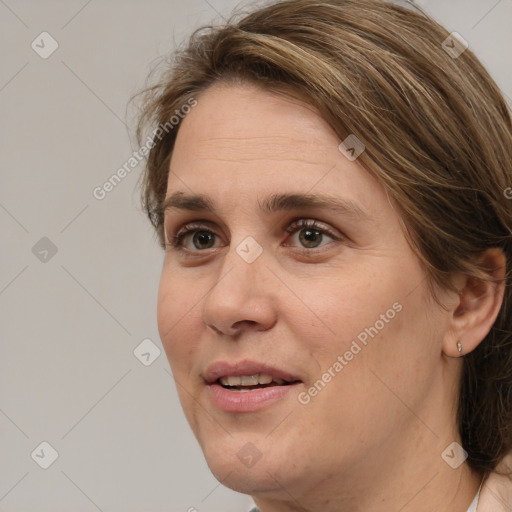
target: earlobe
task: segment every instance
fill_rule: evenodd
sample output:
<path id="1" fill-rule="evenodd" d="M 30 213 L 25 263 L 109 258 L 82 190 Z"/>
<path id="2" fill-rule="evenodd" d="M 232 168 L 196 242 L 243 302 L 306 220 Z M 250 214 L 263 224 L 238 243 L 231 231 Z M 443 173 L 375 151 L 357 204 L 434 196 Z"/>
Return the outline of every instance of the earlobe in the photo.
<path id="1" fill-rule="evenodd" d="M 450 332 L 446 334 L 443 344 L 443 352 L 450 357 L 460 357 L 474 350 L 485 338 L 491 329 L 498 316 L 503 301 L 504 291 L 504 280 L 506 269 L 506 258 L 502 250 L 498 248 L 492 248 L 485 251 L 480 257 L 478 261 L 481 267 L 491 278 L 487 281 L 469 276 L 458 275 L 461 279 L 459 289 L 459 298 L 452 310 Z"/>

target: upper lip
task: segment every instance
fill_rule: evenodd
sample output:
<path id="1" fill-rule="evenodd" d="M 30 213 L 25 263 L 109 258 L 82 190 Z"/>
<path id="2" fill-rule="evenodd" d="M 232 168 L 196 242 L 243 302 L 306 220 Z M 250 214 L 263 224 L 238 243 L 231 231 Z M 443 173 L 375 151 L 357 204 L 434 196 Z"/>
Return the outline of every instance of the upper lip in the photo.
<path id="1" fill-rule="evenodd" d="M 259 374 L 267 374 L 273 377 L 277 377 L 288 382 L 292 382 L 301 380 L 300 378 L 286 371 L 256 361 L 248 360 L 243 360 L 234 362 L 220 361 L 210 364 L 202 376 L 208 384 L 212 384 L 220 378 L 230 376 L 247 376 Z"/>

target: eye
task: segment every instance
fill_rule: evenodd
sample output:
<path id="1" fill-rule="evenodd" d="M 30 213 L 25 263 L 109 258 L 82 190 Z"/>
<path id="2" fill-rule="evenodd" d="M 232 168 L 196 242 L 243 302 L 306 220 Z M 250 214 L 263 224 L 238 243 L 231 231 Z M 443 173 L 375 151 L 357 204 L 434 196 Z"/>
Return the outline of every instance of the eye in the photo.
<path id="1" fill-rule="evenodd" d="M 171 239 L 168 245 L 178 250 L 183 251 L 197 252 L 194 248 L 200 251 L 213 248 L 213 242 L 217 235 L 204 224 L 198 223 L 191 223 L 180 229 Z M 188 247 L 182 242 L 187 238 L 191 238 L 193 248 Z"/>
<path id="2" fill-rule="evenodd" d="M 179 251 L 184 251 L 192 253 L 204 252 L 205 250 L 216 248 L 215 241 L 219 236 L 206 225 L 198 222 L 186 225 L 179 230 L 175 235 L 171 236 L 167 245 Z M 340 240 L 341 237 L 325 226 L 312 219 L 300 219 L 293 222 L 283 230 L 292 235 L 298 233 L 298 241 L 303 246 L 297 248 L 306 252 L 312 252 L 312 250 L 322 246 L 321 243 L 326 236 L 333 240 Z M 189 244 L 185 243 L 189 240 Z"/>
<path id="3" fill-rule="evenodd" d="M 320 244 L 326 236 L 334 240 L 339 240 L 339 236 L 335 234 L 328 228 L 320 224 L 315 220 L 311 219 L 300 219 L 291 223 L 285 230 L 288 233 L 292 234 L 297 233 L 300 244 L 306 249 L 314 249 L 321 246 Z"/>

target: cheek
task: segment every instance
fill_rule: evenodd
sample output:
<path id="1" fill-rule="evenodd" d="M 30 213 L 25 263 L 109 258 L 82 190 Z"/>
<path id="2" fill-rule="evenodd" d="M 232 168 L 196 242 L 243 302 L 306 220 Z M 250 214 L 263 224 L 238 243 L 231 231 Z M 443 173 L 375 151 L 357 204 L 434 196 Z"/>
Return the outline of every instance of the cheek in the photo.
<path id="1" fill-rule="evenodd" d="M 160 337 L 173 371 L 179 371 L 175 363 L 179 362 L 181 368 L 191 360 L 190 356 L 195 350 L 194 340 L 200 338 L 193 331 L 194 322 L 199 310 L 199 305 L 194 309 L 194 305 L 201 299 L 196 300 L 183 291 L 186 290 L 185 283 L 181 282 L 177 274 L 163 271 L 158 291 L 157 312 L 157 320 Z"/>
<path id="2" fill-rule="evenodd" d="M 320 280 L 314 289 L 303 288 L 300 295 L 315 314 L 309 313 L 310 325 L 306 325 L 304 321 L 296 325 L 302 326 L 303 332 L 296 331 L 297 338 L 307 345 L 308 351 L 313 354 L 322 370 L 329 369 L 337 360 L 338 356 L 344 356 L 343 369 L 336 374 L 358 371 L 366 375 L 370 369 L 395 378 L 401 375 L 407 381 L 409 376 L 403 370 L 403 366 L 411 367 L 411 362 L 418 358 L 429 357 L 432 344 L 428 338 L 431 334 L 428 327 L 430 320 L 424 299 L 425 287 L 416 285 L 425 277 L 421 269 L 412 258 L 406 265 L 393 263 L 380 266 L 377 273 L 375 262 L 371 265 L 363 264 L 357 269 L 351 268 L 350 272 L 339 271 L 335 279 Z M 351 381 L 345 381 L 344 386 L 352 386 Z M 370 372 L 370 382 L 373 377 Z M 311 326 L 314 322 L 316 329 Z"/>
<path id="3" fill-rule="evenodd" d="M 161 340 L 165 347 L 169 338 L 172 334 L 172 328 L 178 318 L 176 308 L 176 298 L 174 295 L 170 280 L 166 278 L 165 272 L 163 272 L 160 279 L 157 302 L 157 316 L 158 328 Z"/>
<path id="4" fill-rule="evenodd" d="M 402 296 L 400 282 L 380 279 L 372 269 L 362 268 L 358 270 L 351 267 L 350 270 L 337 269 L 334 280 L 332 274 L 323 279 L 318 277 L 314 287 L 305 287 L 297 293 L 308 307 L 306 310 L 303 303 L 296 313 L 297 318 L 303 317 L 306 312 L 307 319 L 311 319 L 310 325 L 304 332 L 309 332 L 308 339 L 317 341 L 315 351 L 325 352 L 341 350 L 360 334 L 363 340 L 365 331 L 377 322 L 382 331 L 387 330 L 388 323 L 381 325 L 380 315 L 385 315 L 385 321 L 398 316 L 392 306 Z M 383 269 L 381 275 L 390 275 L 390 269 Z M 315 335 L 312 327 L 313 323 L 317 329 Z M 303 319 L 300 325 L 305 326 Z M 324 340 L 322 348 L 322 335 Z"/>
<path id="5" fill-rule="evenodd" d="M 184 273 L 174 266 L 168 264 L 164 266 L 160 279 L 157 299 L 157 317 L 160 333 L 163 342 L 171 333 L 175 335 L 183 331 L 182 324 L 188 322 L 190 317 L 193 316 L 196 310 L 195 305 L 200 302 L 201 297 L 198 293 L 194 293 L 194 282 L 185 277 Z M 194 295 L 198 295 L 196 299 Z"/>
<path id="6" fill-rule="evenodd" d="M 349 440 L 353 446 L 365 446 L 369 449 L 376 449 L 411 419 L 411 412 L 404 404 L 415 410 L 420 410 L 422 397 L 426 396 L 434 360 L 426 345 L 419 347 L 425 341 L 421 329 L 425 324 L 418 325 L 419 316 L 413 302 L 402 300 L 402 309 L 377 332 L 370 330 L 382 310 L 367 303 L 368 311 L 352 309 L 353 314 L 345 314 L 338 317 L 339 336 L 328 348 L 312 347 L 311 351 L 317 358 L 320 367 L 308 384 L 308 391 L 311 397 L 309 404 L 303 406 L 311 428 L 320 431 L 323 438 L 340 440 L 340 450 L 351 450 L 343 440 Z M 356 335 L 368 329 L 366 344 L 359 342 Z M 329 368 L 334 376 L 329 375 Z M 357 346 L 352 345 L 355 339 Z"/>
<path id="7" fill-rule="evenodd" d="M 421 286 L 411 293 L 389 283 L 386 292 L 368 299 L 360 309 L 353 308 L 338 318 L 339 329 L 344 331 L 338 338 L 336 345 L 331 347 L 330 359 L 324 358 L 323 368 L 330 368 L 341 354 L 344 368 L 338 372 L 333 384 L 325 394 L 325 403 L 331 408 L 351 411 L 352 417 L 365 422 L 369 416 L 377 420 L 376 424 L 369 424 L 363 428 L 377 437 L 374 428 L 392 427 L 395 421 L 401 422 L 406 412 L 402 402 L 415 407 L 427 393 L 427 385 L 435 371 L 438 355 L 435 350 L 440 335 L 432 329 L 431 322 L 442 319 L 427 310 L 423 299 L 425 291 Z"/>

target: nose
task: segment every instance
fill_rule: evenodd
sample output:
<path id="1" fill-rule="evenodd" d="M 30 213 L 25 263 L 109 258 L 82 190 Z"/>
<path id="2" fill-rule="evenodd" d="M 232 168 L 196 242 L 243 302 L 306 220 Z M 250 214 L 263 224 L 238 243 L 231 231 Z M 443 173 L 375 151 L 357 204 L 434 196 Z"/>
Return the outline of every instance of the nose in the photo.
<path id="1" fill-rule="evenodd" d="M 205 297 L 202 307 L 202 318 L 207 327 L 217 334 L 234 337 L 246 330 L 252 330 L 261 331 L 269 329 L 276 323 L 276 302 L 278 282 L 266 265 L 266 259 L 263 252 L 255 261 L 248 263 L 236 252 L 236 247 L 232 246 L 210 285 L 211 289 Z"/>

